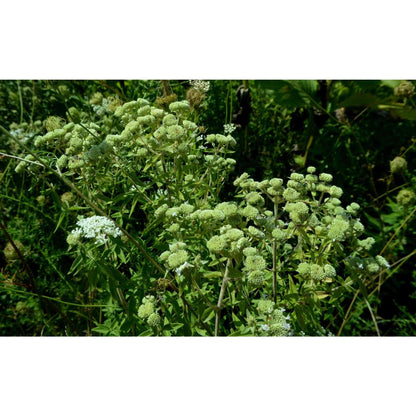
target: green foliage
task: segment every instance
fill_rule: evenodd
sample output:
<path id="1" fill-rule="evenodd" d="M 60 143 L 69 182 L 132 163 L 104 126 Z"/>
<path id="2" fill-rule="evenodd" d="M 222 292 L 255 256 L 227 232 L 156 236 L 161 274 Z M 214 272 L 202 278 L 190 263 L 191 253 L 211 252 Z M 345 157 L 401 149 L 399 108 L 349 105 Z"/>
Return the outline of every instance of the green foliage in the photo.
<path id="1" fill-rule="evenodd" d="M 401 283 L 394 277 L 409 269 L 414 249 L 415 176 L 410 135 L 414 121 L 413 83 L 408 81 L 300 81 L 229 81 L 191 82 L 180 81 L 0 82 L 1 141 L 0 179 L 3 211 L 1 245 L 2 334 L 140 336 L 179 336 L 244 335 L 267 336 L 348 334 L 363 335 L 393 331 L 411 331 L 411 324 L 393 325 L 396 315 L 411 316 L 401 293 L 413 289 L 414 276 Z M 379 318 L 390 292 L 396 301 L 391 318 Z"/>

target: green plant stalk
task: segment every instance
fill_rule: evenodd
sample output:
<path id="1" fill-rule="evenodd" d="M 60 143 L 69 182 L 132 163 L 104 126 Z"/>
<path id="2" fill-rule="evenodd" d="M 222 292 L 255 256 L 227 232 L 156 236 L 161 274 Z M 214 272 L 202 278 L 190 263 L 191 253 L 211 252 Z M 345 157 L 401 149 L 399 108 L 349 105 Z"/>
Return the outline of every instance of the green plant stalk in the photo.
<path id="1" fill-rule="evenodd" d="M 101 308 L 105 307 L 109 308 L 122 309 L 121 307 L 113 305 L 106 305 L 102 304 L 98 305 L 94 304 L 93 305 L 89 304 L 80 304 L 64 301 L 57 298 L 55 298 L 44 295 L 39 294 L 32 292 L 16 289 L 7 287 L 4 285 L 0 285 L 0 290 L 9 291 L 28 296 L 29 295 L 36 296 L 49 300 L 66 305 L 71 306 L 73 306 L 81 308 L 95 308 L 99 307 Z"/>
<path id="2" fill-rule="evenodd" d="M 31 115 L 30 119 L 32 124 L 33 122 L 35 107 L 35 100 L 36 96 L 35 92 L 36 88 L 36 81 L 32 81 L 32 108 Z"/>
<path id="3" fill-rule="evenodd" d="M 230 257 L 227 261 L 226 267 L 222 283 L 218 300 L 217 307 L 215 325 L 215 336 L 219 336 L 219 325 L 221 314 L 221 310 L 223 306 L 223 299 L 225 292 L 226 287 L 229 280 L 228 274 L 229 272 L 229 268 L 231 264 L 231 260 Z"/>
<path id="4" fill-rule="evenodd" d="M 402 223 L 398 229 L 397 229 L 383 248 L 379 254 L 380 255 L 384 254 L 383 253 L 397 235 L 400 230 L 407 222 L 416 211 L 416 207 L 415 207 Z"/>
<path id="5" fill-rule="evenodd" d="M 17 81 L 18 89 L 19 100 L 20 106 L 20 124 L 24 123 L 23 122 L 23 100 L 21 90 L 20 81 Z"/>
<path id="6" fill-rule="evenodd" d="M 380 337 L 380 332 L 378 327 L 377 322 L 371 307 L 366 297 L 365 300 L 365 301 L 368 308 L 376 330 L 378 336 Z"/>
<path id="7" fill-rule="evenodd" d="M 272 270 L 273 274 L 273 300 L 276 304 L 277 296 L 277 243 L 274 239 L 272 245 L 272 258 L 273 266 Z M 278 197 L 274 196 L 274 224 L 275 228 L 277 226 L 278 216 Z"/>

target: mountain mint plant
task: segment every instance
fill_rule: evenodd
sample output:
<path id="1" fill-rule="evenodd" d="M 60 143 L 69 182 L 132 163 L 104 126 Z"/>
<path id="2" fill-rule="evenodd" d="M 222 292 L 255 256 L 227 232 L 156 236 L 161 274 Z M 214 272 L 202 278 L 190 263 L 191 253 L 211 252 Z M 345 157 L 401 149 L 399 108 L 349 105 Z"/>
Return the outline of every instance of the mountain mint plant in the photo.
<path id="1" fill-rule="evenodd" d="M 231 156 L 236 143 L 233 125 L 224 125 L 224 134 L 202 134 L 189 101 L 176 101 L 161 109 L 144 98 L 122 104 L 118 98 L 95 94 L 90 100 L 91 114 L 72 108 L 67 111 L 68 122 L 50 116 L 45 123 L 47 133 L 34 138 L 39 161 L 30 154 L 18 165 L 19 171 L 40 169 L 33 162 L 42 163 L 71 186 L 73 194 L 61 197 L 62 209 L 69 213 L 72 224 L 68 230 L 67 242 L 75 259 L 71 269 L 73 275 L 88 282 L 89 294 L 107 288 L 114 306 L 102 311 L 106 318 L 105 323 L 97 326 L 97 332 L 121 330 L 129 334 L 154 335 L 247 335 L 266 336 L 313 335 L 322 333 L 326 315 L 335 311 L 334 301 L 341 302 L 344 295 L 389 266 L 383 257 L 368 254 L 375 241 L 365 237 L 358 203 L 342 203 L 343 189 L 333 184 L 333 175 L 308 167 L 304 173 L 293 172 L 288 178 L 273 178 L 256 181 L 246 173 L 234 178 L 235 198 L 223 201 L 220 196 L 223 184 L 233 172 L 236 162 Z M 198 91 L 207 92 L 210 85 L 197 80 L 191 85 Z M 402 194 L 403 205 L 415 195 Z"/>

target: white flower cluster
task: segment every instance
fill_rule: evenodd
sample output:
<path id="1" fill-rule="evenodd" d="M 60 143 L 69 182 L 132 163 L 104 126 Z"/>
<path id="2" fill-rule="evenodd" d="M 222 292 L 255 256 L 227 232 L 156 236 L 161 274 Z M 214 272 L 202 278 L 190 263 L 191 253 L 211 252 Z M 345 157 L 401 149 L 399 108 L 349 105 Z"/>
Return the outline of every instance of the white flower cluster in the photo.
<path id="1" fill-rule="evenodd" d="M 227 134 L 231 134 L 236 130 L 236 126 L 232 123 L 228 124 L 225 124 L 224 127 L 224 133 Z"/>
<path id="2" fill-rule="evenodd" d="M 19 140 L 23 143 L 27 143 L 28 139 L 29 141 L 30 136 L 26 135 L 23 129 L 18 128 L 20 129 L 11 130 L 10 133 L 13 136 Z"/>
<path id="3" fill-rule="evenodd" d="M 107 218 L 103 216 L 92 216 L 92 217 L 80 219 L 77 223 L 78 227 L 71 232 L 76 237 L 83 237 L 87 238 L 96 239 L 95 244 L 105 244 L 108 240 L 108 236 L 118 237 L 122 234 L 112 221 Z"/>
<path id="4" fill-rule="evenodd" d="M 190 80 L 190 83 L 193 88 L 198 91 L 203 93 L 208 91 L 210 87 L 210 83 L 209 81 L 195 80 Z"/>

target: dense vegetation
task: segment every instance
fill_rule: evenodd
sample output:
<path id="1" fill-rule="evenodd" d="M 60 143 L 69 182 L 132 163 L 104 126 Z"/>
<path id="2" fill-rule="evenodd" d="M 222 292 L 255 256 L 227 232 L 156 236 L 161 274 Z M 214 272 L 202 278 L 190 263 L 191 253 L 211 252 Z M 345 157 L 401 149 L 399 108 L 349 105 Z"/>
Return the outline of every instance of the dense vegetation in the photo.
<path id="1" fill-rule="evenodd" d="M 416 274 L 413 257 L 416 253 L 415 224 L 416 198 L 414 82 L 404 81 L 0 81 L 0 89 L 0 335 L 201 335 L 267 336 L 284 335 L 415 335 Z"/>

